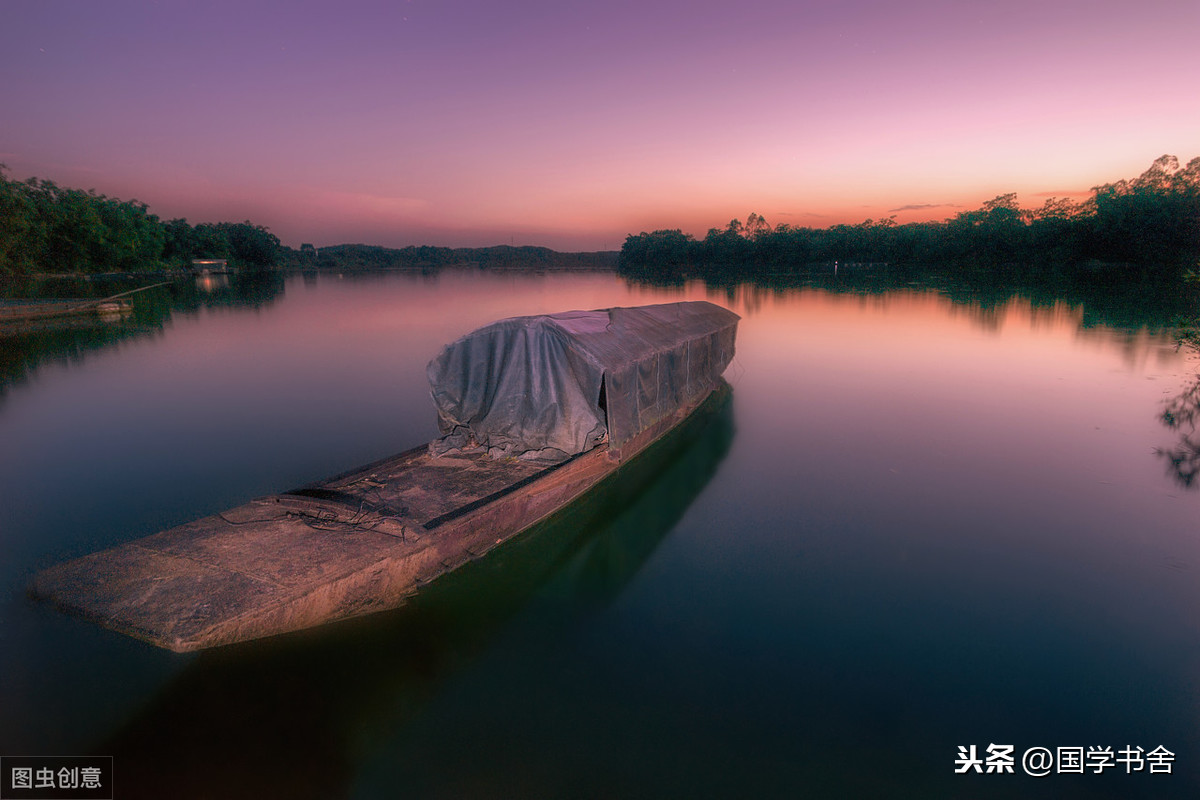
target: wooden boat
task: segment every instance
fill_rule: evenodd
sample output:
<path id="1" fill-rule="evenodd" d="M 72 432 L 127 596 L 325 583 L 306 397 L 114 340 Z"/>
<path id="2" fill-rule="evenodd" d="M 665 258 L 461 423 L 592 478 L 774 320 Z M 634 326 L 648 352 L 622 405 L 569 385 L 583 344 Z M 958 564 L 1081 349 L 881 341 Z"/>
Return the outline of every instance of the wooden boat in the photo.
<path id="1" fill-rule="evenodd" d="M 720 375 L 733 357 L 737 315 L 707 302 L 690 302 L 501 320 L 453 342 L 430 364 L 429 375 L 443 437 L 434 442 L 316 484 L 250 501 L 242 506 L 49 568 L 35 576 L 30 591 L 66 611 L 159 646 L 182 652 L 248 640 L 396 607 L 420 587 L 560 511 L 697 411 L 724 382 Z"/>
<path id="2" fill-rule="evenodd" d="M 84 299 L 56 300 L 43 299 L 26 301 L 7 301 L 0 304 L 0 324 L 11 324 L 62 318 L 83 316 L 103 318 L 132 313 L 132 306 L 129 302 L 109 299 L 95 300 Z"/>
<path id="3" fill-rule="evenodd" d="M 133 312 L 133 304 L 121 298 L 172 283 L 166 281 L 102 298 L 6 300 L 0 302 L 0 335 L 19 335 L 48 327 L 56 327 L 60 324 L 70 324 L 82 321 L 89 323 L 119 320 Z"/>

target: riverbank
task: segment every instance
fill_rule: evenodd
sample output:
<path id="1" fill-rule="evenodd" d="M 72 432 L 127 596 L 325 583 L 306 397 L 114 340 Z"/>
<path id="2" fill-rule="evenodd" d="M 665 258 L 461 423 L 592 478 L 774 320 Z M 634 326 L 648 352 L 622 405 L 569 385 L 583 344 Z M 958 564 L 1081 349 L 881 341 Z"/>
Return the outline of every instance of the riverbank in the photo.
<path id="1" fill-rule="evenodd" d="M 318 249 L 303 247 L 298 251 L 287 248 L 280 253 L 279 266 L 285 270 L 352 271 L 431 271 L 443 268 L 473 268 L 492 271 L 532 272 L 617 271 L 618 255 L 617 251 L 581 252 L 564 253 L 541 247 L 503 245 L 479 248 L 455 248 L 420 246 L 397 248 L 360 244 L 343 244 Z"/>

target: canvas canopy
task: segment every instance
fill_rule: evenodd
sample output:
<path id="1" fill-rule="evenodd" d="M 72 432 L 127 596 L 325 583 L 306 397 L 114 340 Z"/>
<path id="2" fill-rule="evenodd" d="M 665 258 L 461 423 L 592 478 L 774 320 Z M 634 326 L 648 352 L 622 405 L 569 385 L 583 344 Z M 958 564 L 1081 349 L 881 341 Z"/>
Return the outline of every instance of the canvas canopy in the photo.
<path id="1" fill-rule="evenodd" d="M 486 448 L 493 457 L 517 457 L 556 461 L 593 448 L 607 437 L 614 455 L 642 430 L 712 391 L 733 356 L 738 315 L 711 303 L 700 301 L 512 318 L 492 323 L 448 345 L 429 365 L 427 371 L 443 437 L 431 446 L 439 454 L 458 449 Z"/>

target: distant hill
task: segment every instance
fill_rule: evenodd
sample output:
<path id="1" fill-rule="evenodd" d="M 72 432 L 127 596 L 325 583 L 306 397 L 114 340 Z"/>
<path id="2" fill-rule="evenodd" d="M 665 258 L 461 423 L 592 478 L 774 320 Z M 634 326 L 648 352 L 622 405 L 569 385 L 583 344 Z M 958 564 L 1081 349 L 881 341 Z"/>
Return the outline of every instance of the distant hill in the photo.
<path id="1" fill-rule="evenodd" d="M 281 266 L 288 268 L 310 268 L 347 271 L 390 270 L 434 270 L 445 267 L 473 267 L 494 271 L 560 270 L 565 271 L 616 271 L 618 255 L 616 251 L 604 252 L 562 253 L 544 247 L 503 245 L 483 248 L 456 248 L 413 246 L 397 249 L 361 244 L 342 244 L 321 248 L 315 253 L 307 248 L 303 251 L 289 250 L 281 260 Z"/>

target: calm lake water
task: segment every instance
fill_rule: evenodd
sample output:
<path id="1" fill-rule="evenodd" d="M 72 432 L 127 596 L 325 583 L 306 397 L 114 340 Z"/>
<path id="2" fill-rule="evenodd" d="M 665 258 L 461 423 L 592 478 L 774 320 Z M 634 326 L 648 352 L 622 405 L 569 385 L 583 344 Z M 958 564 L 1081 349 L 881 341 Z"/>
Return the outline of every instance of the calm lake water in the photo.
<path id="1" fill-rule="evenodd" d="M 451 274 L 294 277 L 252 287 L 209 286 L 142 296 L 137 318 L 114 330 L 54 332 L 5 341 L 0 425 L 0 755 L 114 755 L 118 797 L 1195 797 L 1200 788 L 1200 498 L 1156 451 L 1180 441 L 1159 415 L 1192 384 L 1198 363 L 1138 309 L 915 286 L 857 291 L 835 283 L 778 289 L 634 286 L 610 274 L 505 275 Z M 707 298 L 742 314 L 729 404 L 672 460 L 627 477 L 575 511 L 432 587 L 407 609 L 278 639 L 188 656 L 167 653 L 28 601 L 23 589 L 36 569 L 381 458 L 431 439 L 437 430 L 423 369 L 442 344 L 501 316 Z M 1036 747 L 1170 750 L 1172 774 L 1124 770 L 1027 777 L 1020 758 Z M 1015 774 L 955 774 L 961 747 L 975 747 L 982 762 L 990 744 L 1013 746 Z"/>

